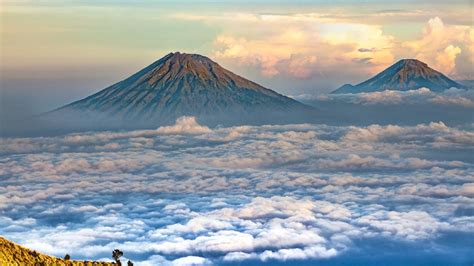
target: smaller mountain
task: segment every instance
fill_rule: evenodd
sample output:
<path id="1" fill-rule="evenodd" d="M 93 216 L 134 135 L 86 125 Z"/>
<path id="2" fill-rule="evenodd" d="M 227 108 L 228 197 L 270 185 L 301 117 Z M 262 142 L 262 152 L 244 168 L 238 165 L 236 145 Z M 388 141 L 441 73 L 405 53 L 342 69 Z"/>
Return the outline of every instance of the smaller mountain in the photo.
<path id="1" fill-rule="evenodd" d="M 86 265 L 95 266 L 109 266 L 116 265 L 115 263 L 107 262 L 83 261 L 66 260 L 42 254 L 33 250 L 31 250 L 16 244 L 1 237 L 0 238 L 0 265 L 40 265 L 77 266 L 88 266 Z"/>
<path id="2" fill-rule="evenodd" d="M 427 64 L 416 59 L 404 59 L 399 61 L 385 70 L 368 80 L 356 85 L 346 84 L 331 93 L 351 93 L 372 92 L 388 90 L 395 90 L 400 91 L 415 90 L 423 87 L 428 88 L 432 91 L 439 92 L 446 90 L 453 87 L 460 88 L 466 87 L 449 78 L 443 74 L 429 67 Z"/>

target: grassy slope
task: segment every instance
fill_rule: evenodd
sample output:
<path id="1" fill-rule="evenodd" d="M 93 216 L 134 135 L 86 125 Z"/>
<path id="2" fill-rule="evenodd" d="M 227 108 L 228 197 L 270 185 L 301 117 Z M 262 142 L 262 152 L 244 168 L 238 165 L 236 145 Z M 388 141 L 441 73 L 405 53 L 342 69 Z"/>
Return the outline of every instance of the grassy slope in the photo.
<path id="1" fill-rule="evenodd" d="M 21 265 L 58 265 L 62 266 L 71 265 L 78 266 L 93 265 L 102 266 L 115 265 L 114 263 L 106 262 L 77 261 L 70 260 L 68 261 L 58 258 L 42 254 L 32 250 L 23 247 L 5 239 L 0 236 L 0 266 Z"/>

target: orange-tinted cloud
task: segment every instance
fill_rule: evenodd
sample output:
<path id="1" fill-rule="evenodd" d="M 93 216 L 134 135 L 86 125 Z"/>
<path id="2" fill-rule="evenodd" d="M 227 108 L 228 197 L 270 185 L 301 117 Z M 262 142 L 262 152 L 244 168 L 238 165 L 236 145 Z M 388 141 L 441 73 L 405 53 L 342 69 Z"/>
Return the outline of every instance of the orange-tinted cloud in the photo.
<path id="1" fill-rule="evenodd" d="M 372 74 L 386 67 L 395 60 L 390 48 L 394 45 L 394 38 L 383 33 L 381 26 L 350 23 L 343 23 L 325 20 L 313 15 L 300 14 L 291 16 L 281 15 L 270 15 L 262 16 L 257 19 L 240 21 L 248 31 L 238 34 L 227 33 L 218 36 L 215 40 L 215 47 L 214 56 L 219 60 L 234 60 L 240 64 L 256 66 L 263 76 L 272 77 L 278 75 L 284 75 L 299 79 L 304 79 L 322 71 L 333 71 L 342 67 Z"/>
<path id="2" fill-rule="evenodd" d="M 408 54 L 411 54 L 418 59 L 427 63 L 436 69 L 446 74 L 459 78 L 462 71 L 457 65 L 458 60 L 464 61 L 468 64 L 474 64 L 474 32 L 472 28 L 467 26 L 447 25 L 438 16 L 429 20 L 424 27 L 422 36 L 419 39 L 403 43 L 401 47 L 409 49 Z"/>

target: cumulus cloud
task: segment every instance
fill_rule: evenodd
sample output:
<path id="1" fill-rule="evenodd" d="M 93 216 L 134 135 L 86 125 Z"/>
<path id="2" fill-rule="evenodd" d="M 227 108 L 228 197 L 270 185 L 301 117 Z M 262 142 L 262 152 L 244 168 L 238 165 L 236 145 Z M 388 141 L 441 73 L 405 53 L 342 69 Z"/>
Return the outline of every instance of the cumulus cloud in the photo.
<path id="1" fill-rule="evenodd" d="M 331 70 L 335 70 L 337 65 L 343 63 L 357 71 L 357 66 L 373 73 L 395 60 L 393 56 L 387 48 L 392 46 L 393 37 L 384 34 L 379 26 L 329 21 L 310 14 L 299 14 L 294 16 L 288 15 L 272 15 L 258 16 L 253 20 L 246 20 L 242 22 L 259 26 L 249 28 L 263 34 L 262 38 L 251 38 L 244 36 L 235 36 L 227 34 L 219 35 L 215 40 L 215 58 L 222 60 L 234 60 L 241 64 L 258 68 L 263 76 L 272 77 L 281 74 L 300 79 L 305 79 Z M 370 58 L 367 65 L 358 63 L 357 59 L 363 56 Z M 360 50 L 361 47 L 365 47 L 372 45 L 385 49 Z M 283 27 L 287 30 L 277 32 L 271 29 L 277 27 Z M 214 20 L 219 18 L 213 17 Z"/>
<path id="2" fill-rule="evenodd" d="M 318 246 L 314 246 L 301 249 L 297 248 L 293 249 L 281 249 L 275 252 L 273 251 L 266 251 L 262 253 L 259 257 L 264 261 L 271 259 L 287 261 L 285 260 L 293 260 L 298 259 L 300 260 L 314 258 L 328 258 L 336 255 L 337 251 L 334 249 L 329 249 L 329 250 L 324 247 Z"/>
<path id="3" fill-rule="evenodd" d="M 387 235 L 392 235 L 409 240 L 415 240 L 421 238 L 433 238 L 438 231 L 438 228 L 444 224 L 431 217 L 427 212 L 412 211 L 403 213 L 391 211 L 380 211 L 366 216 L 360 217 L 358 220 L 359 223 L 370 226 L 382 231 L 382 234 Z"/>
<path id="4" fill-rule="evenodd" d="M 428 99 L 428 101 L 442 105 L 453 106 L 460 106 L 468 108 L 474 108 L 474 91 L 470 90 L 465 91 L 453 88 L 451 88 L 443 93 L 434 95 L 434 97 Z"/>
<path id="5" fill-rule="evenodd" d="M 209 265 L 210 263 L 210 261 L 204 258 L 196 256 L 186 256 L 188 257 L 184 257 L 173 260 L 172 264 L 178 266 L 190 266 L 205 265 Z"/>
<path id="6" fill-rule="evenodd" d="M 185 134 L 183 135 L 190 134 L 199 134 L 208 133 L 212 132 L 208 127 L 199 125 L 196 121 L 196 117 L 184 116 L 179 118 L 178 118 L 175 125 L 159 127 L 156 131 L 159 134 Z"/>
<path id="7" fill-rule="evenodd" d="M 362 103 L 375 104 L 383 103 L 388 104 L 394 104 L 401 103 L 407 98 L 419 96 L 424 96 L 430 94 L 430 90 L 426 88 L 420 88 L 420 89 L 408 91 L 397 91 L 385 90 L 380 92 L 362 93 L 358 94 L 355 98 L 359 97 Z"/>
<path id="8" fill-rule="evenodd" d="M 472 45 L 473 36 L 474 36 L 472 28 L 468 26 L 450 25 L 446 25 L 440 17 L 433 17 L 427 22 L 423 30 L 423 33 L 420 39 L 411 41 L 404 42 L 401 46 L 408 48 L 414 53 L 414 57 L 427 63 L 437 70 L 460 79 L 469 79 L 473 74 L 456 65 L 459 56 L 462 62 L 463 61 L 472 65 L 474 62 L 474 55 Z"/>
<path id="9" fill-rule="evenodd" d="M 325 102 L 337 102 L 352 103 L 367 106 L 375 106 L 380 105 L 384 106 L 389 105 L 403 105 L 409 107 L 419 105 L 435 105 L 453 107 L 461 107 L 470 109 L 474 109 L 474 91 L 454 88 L 451 88 L 443 92 L 433 92 L 426 88 L 420 88 L 416 90 L 402 91 L 388 90 L 372 92 L 368 92 L 353 94 L 333 94 L 314 96 L 307 94 L 298 95 L 293 97 L 297 100 L 311 102 L 316 100 L 315 106 L 318 101 Z"/>
<path id="10" fill-rule="evenodd" d="M 367 127 L 351 127 L 344 137 L 344 139 L 352 141 L 384 142 L 410 143 L 421 139 L 422 138 L 433 146 L 438 147 L 441 145 L 449 143 L 448 145 L 474 145 L 474 135 L 471 131 L 461 130 L 455 128 L 451 128 L 442 122 L 432 122 L 429 124 L 420 124 L 416 126 L 407 126 L 403 127 L 396 125 L 389 125 L 385 126 L 375 125 L 371 125 Z"/>

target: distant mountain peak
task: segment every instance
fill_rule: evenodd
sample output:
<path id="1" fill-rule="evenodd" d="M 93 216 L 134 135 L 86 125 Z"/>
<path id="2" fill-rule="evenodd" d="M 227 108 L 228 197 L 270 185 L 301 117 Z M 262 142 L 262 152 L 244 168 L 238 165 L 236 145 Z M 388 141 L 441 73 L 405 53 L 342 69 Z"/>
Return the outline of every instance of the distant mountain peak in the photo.
<path id="1" fill-rule="evenodd" d="M 94 117 L 98 114 L 117 119 L 136 121 L 173 121 L 178 117 L 186 115 L 191 116 L 220 116 L 224 118 L 249 116 L 247 117 L 262 117 L 266 114 L 278 112 L 283 113 L 310 108 L 292 99 L 235 74 L 203 55 L 175 52 L 168 54 L 126 79 L 100 91 L 86 98 L 60 108 L 64 112 L 69 111 L 77 113 L 91 113 Z"/>
<path id="2" fill-rule="evenodd" d="M 156 67 L 152 68 L 150 72 L 142 76 L 142 80 L 147 79 L 150 85 L 160 81 L 164 75 L 169 74 L 175 78 L 179 78 L 188 75 L 194 75 L 201 79 L 211 79 L 215 77 L 212 73 L 214 69 L 220 67 L 217 63 L 205 56 L 197 54 L 192 54 L 176 52 L 169 54 L 152 64 L 152 66 L 157 63 Z"/>
<path id="3" fill-rule="evenodd" d="M 209 58 L 203 55 L 197 54 L 188 53 L 174 52 L 175 53 L 170 53 L 161 59 L 165 59 L 167 61 L 173 62 L 181 64 L 192 64 L 190 63 L 199 64 L 218 64 Z"/>
<path id="4" fill-rule="evenodd" d="M 402 59 L 380 73 L 368 80 L 355 85 L 346 84 L 333 92 L 334 93 L 351 93 L 370 92 L 388 90 L 395 90 L 404 91 L 418 89 L 424 87 L 428 88 L 433 91 L 442 91 L 452 87 L 463 88 L 463 86 L 452 80 L 443 74 L 431 68 L 425 63 L 416 59 Z"/>
<path id="5" fill-rule="evenodd" d="M 425 63 L 417 59 L 409 58 L 405 59 L 400 59 L 397 63 L 396 61 L 395 65 L 406 65 L 419 66 L 423 66 L 427 67 L 428 65 Z"/>
<path id="6" fill-rule="evenodd" d="M 177 51 L 178 52 L 171 52 L 169 55 L 174 59 L 180 59 L 195 60 L 199 61 L 200 60 L 215 63 L 211 59 L 206 56 L 198 54 L 190 53 L 185 53 Z"/>

